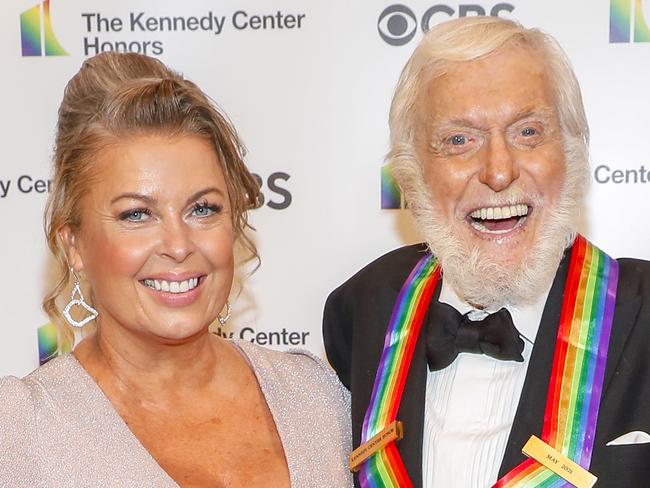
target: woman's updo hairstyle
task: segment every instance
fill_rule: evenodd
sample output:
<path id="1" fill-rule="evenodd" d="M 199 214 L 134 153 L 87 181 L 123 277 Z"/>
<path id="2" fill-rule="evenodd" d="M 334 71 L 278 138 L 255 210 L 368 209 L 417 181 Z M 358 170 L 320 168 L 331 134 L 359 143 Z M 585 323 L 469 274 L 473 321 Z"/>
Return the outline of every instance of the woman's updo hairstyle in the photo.
<path id="1" fill-rule="evenodd" d="M 60 345 L 72 345 L 73 332 L 63 318 L 57 303 L 59 296 L 71 286 L 71 276 L 59 231 L 67 224 L 73 229 L 80 226 L 79 202 L 88 188 L 96 154 L 103 148 L 127 137 L 142 134 L 197 135 L 211 142 L 216 150 L 226 182 L 231 210 L 232 223 L 236 236 L 253 257 L 258 258 L 255 246 L 243 232 L 248 226 L 247 211 L 257 206 L 260 188 L 243 162 L 245 150 L 235 130 L 226 118 L 196 85 L 168 68 L 158 60 L 141 54 L 105 52 L 86 60 L 79 71 L 68 83 L 59 109 L 53 161 L 54 165 L 53 188 L 48 201 L 45 216 L 45 228 L 48 245 L 55 258 L 55 277 L 53 286 L 44 299 L 43 308 L 60 330 Z"/>

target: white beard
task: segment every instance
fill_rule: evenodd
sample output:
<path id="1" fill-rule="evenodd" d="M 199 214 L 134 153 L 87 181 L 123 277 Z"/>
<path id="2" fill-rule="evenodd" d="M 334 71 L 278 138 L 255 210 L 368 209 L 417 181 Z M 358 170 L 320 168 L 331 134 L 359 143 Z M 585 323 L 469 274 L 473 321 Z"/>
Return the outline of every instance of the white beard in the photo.
<path id="1" fill-rule="evenodd" d="M 393 171 L 400 184 L 418 226 L 427 244 L 442 266 L 444 279 L 448 281 L 459 296 L 470 304 L 492 310 L 496 310 L 507 305 L 516 307 L 534 303 L 551 285 L 564 252 L 573 242 L 582 204 L 584 190 L 589 176 L 587 163 L 571 165 L 569 152 L 567 158 L 567 173 L 558 203 L 551 209 L 547 209 L 545 220 L 537 223 L 539 234 L 535 243 L 518 263 L 504 263 L 498 262 L 475 244 L 469 234 L 465 238 L 448 220 L 432 200 L 419 166 L 397 160 L 393 165 Z M 515 187 L 494 195 L 491 202 L 485 202 L 486 206 L 499 206 L 503 204 L 522 201 L 521 188 Z M 537 195 L 533 199 L 535 211 L 540 211 L 545 203 L 542 196 Z"/>
<path id="2" fill-rule="evenodd" d="M 452 226 L 439 219 L 440 214 L 439 210 L 433 210 L 431 217 L 442 223 L 438 225 L 428 225 L 425 237 L 428 245 L 441 264 L 445 278 L 460 297 L 470 304 L 492 310 L 497 310 L 504 306 L 522 306 L 535 302 L 549 287 L 555 275 L 559 263 L 567 246 L 573 241 L 574 235 L 571 227 L 566 225 L 560 218 L 548 217 L 547 222 L 541 223 L 543 227 L 539 238 L 518 263 L 505 263 L 497 262 L 476 244 L 471 242 L 471 237 L 462 239 Z M 488 202 L 487 206 L 500 206 Z M 539 211 L 541 207 L 534 206 Z"/>

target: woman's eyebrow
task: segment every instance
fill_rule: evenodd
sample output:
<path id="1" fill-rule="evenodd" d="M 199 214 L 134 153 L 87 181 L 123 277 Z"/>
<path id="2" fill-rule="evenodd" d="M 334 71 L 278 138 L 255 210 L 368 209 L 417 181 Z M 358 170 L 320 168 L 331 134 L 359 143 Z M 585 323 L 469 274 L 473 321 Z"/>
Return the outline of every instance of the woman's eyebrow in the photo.
<path id="1" fill-rule="evenodd" d="M 134 192 L 126 192 L 120 194 L 111 200 L 111 205 L 122 199 L 140 200 L 154 206 L 158 201 L 156 198 L 150 195 Z M 209 193 L 216 193 L 224 197 L 224 193 L 217 187 L 210 187 L 198 191 L 193 194 L 187 199 L 186 204 L 190 203 Z"/>
<path id="2" fill-rule="evenodd" d="M 216 193 L 221 196 L 225 196 L 223 191 L 216 187 L 209 187 L 198 191 L 191 195 L 187 200 L 186 205 L 188 205 L 203 196 L 210 193 Z"/>
<path id="3" fill-rule="evenodd" d="M 130 199 L 141 200 L 149 204 L 153 204 L 157 203 L 157 199 L 149 195 L 145 194 L 138 193 L 132 192 L 126 192 L 119 195 L 112 199 L 110 203 L 111 205 L 118 201 L 122 199 Z"/>

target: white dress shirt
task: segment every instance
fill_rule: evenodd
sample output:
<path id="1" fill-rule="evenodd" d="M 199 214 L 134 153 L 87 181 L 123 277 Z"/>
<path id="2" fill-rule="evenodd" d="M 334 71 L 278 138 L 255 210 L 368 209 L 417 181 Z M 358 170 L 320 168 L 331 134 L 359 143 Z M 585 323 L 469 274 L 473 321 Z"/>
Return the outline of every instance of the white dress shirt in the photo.
<path id="1" fill-rule="evenodd" d="M 536 303 L 522 308 L 509 308 L 514 323 L 524 341 L 523 362 L 497 360 L 488 356 L 461 352 L 455 361 L 444 370 L 428 372 L 426 390 L 423 441 L 423 486 L 441 488 L 483 488 L 492 486 L 496 481 L 521 394 L 534 342 L 550 287 Z M 449 284 L 443 279 L 439 301 L 451 305 L 462 314 L 470 312 L 469 319 L 480 320 L 486 313 L 476 309 L 459 298 Z"/>

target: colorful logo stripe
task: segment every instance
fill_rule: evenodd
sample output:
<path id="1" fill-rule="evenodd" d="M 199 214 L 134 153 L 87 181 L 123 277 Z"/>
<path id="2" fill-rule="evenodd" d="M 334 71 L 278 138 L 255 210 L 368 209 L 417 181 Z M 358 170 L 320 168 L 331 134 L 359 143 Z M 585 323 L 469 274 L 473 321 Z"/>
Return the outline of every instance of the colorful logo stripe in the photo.
<path id="1" fill-rule="evenodd" d="M 400 209 L 402 205 L 401 202 L 401 193 L 395 179 L 392 174 L 388 165 L 381 167 L 381 209 Z"/>
<path id="2" fill-rule="evenodd" d="M 41 40 L 40 17 L 40 5 L 37 5 L 25 11 L 20 15 L 21 35 L 22 56 L 41 56 Z"/>
<path id="3" fill-rule="evenodd" d="M 609 37 L 610 43 L 628 43 L 632 41 L 637 42 L 650 42 L 650 29 L 647 24 L 643 6 L 643 0 L 634 0 L 634 4 L 631 0 L 610 0 L 610 28 Z M 632 37 L 632 25 L 634 28 L 634 33 Z"/>
<path id="4" fill-rule="evenodd" d="M 58 332 L 56 327 L 53 323 L 49 323 L 38 328 L 37 332 L 39 352 L 39 364 L 42 365 L 57 355 L 58 343 Z"/>
<path id="5" fill-rule="evenodd" d="M 616 296 L 618 277 L 618 263 L 579 235 L 573 246 L 563 302 L 547 398 L 544 422 L 541 437 L 545 442 L 586 469 L 590 466 L 605 369 Z M 495 487 L 549 487 L 570 486 L 563 479 L 532 459 L 527 459 L 497 482 Z"/>
<path id="6" fill-rule="evenodd" d="M 643 5 L 642 0 L 636 0 L 635 5 L 635 23 L 634 42 L 650 42 L 650 30 L 645 19 L 645 15 L 643 9 Z"/>
<path id="7" fill-rule="evenodd" d="M 20 17 L 21 33 L 21 40 L 22 56 L 59 56 L 68 54 L 59 43 L 54 33 L 52 26 L 50 12 L 50 0 L 44 0 L 42 4 L 38 4 L 22 13 Z M 42 9 L 42 19 L 43 21 L 41 25 L 41 7 Z"/>
<path id="8" fill-rule="evenodd" d="M 400 291 L 390 319 L 374 385 L 369 404 L 363 423 L 361 442 L 364 443 L 396 419 L 412 357 L 424 316 L 441 274 L 437 261 L 431 254 L 427 254 L 417 263 Z M 396 487 L 411 487 L 412 483 L 408 475 L 394 441 L 369 458 L 361 467 L 359 475 L 360 485 L 365 488 Z"/>

